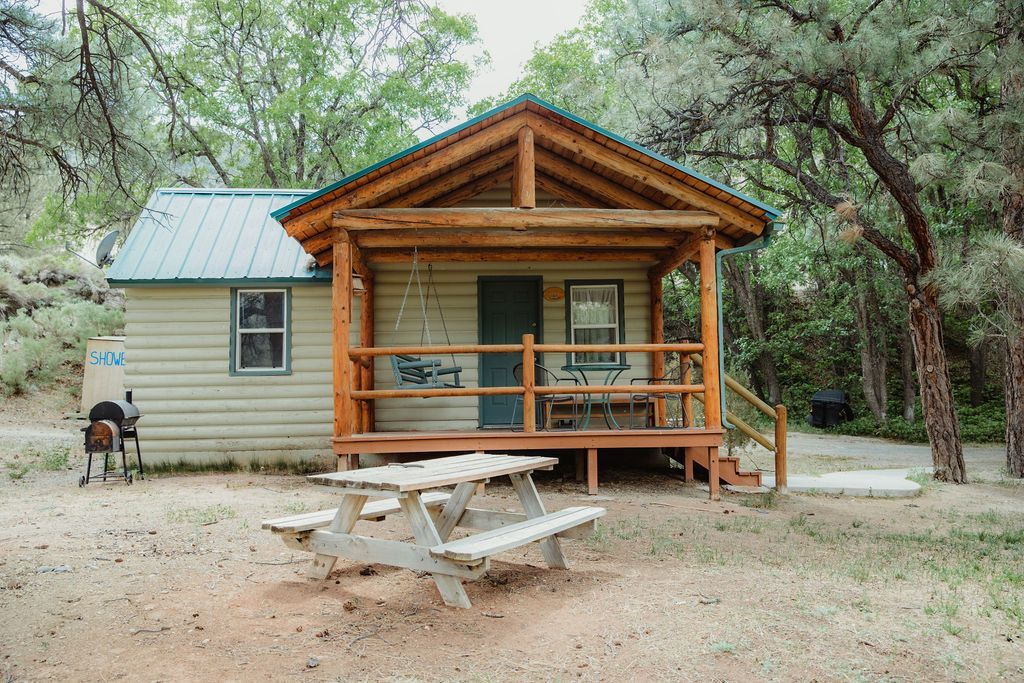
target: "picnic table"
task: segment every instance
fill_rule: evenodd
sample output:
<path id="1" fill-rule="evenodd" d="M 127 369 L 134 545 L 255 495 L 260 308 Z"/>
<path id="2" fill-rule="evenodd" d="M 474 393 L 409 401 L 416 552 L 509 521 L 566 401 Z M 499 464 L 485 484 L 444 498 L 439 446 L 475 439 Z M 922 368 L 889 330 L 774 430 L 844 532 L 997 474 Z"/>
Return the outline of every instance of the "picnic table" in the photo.
<path id="1" fill-rule="evenodd" d="M 342 497 L 337 508 L 264 521 L 262 527 L 276 533 L 289 546 L 314 553 L 310 575 L 325 580 L 339 558 L 366 563 L 377 563 L 430 572 L 446 605 L 467 608 L 471 606 L 461 579 L 477 580 L 487 572 L 492 555 L 538 541 L 545 561 L 550 568 L 568 569 L 559 538 L 582 538 L 592 533 L 595 520 L 606 513 L 601 507 L 571 507 L 548 514 L 530 475 L 533 470 L 550 470 L 558 461 L 554 457 L 473 453 L 307 477 L 314 484 L 335 487 Z M 509 476 L 524 511 L 519 513 L 468 507 L 478 485 L 498 476 Z M 359 520 L 377 521 L 402 512 L 413 532 L 414 542 L 396 541 L 355 534 L 352 529 Z M 457 526 L 479 532 L 453 540 L 448 540 Z M 451 492 L 436 490 L 455 485 Z"/>

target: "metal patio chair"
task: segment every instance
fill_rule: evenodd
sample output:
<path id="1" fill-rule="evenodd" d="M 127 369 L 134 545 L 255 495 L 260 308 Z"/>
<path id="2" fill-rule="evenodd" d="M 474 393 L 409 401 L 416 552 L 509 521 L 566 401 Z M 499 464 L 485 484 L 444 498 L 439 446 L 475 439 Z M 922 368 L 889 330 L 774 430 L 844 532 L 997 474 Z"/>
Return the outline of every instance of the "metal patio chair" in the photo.
<path id="1" fill-rule="evenodd" d="M 656 399 L 664 399 L 667 405 L 672 402 L 677 403 L 679 408 L 679 423 L 675 427 L 682 428 L 688 427 L 685 412 L 682 408 L 683 395 L 676 393 L 631 393 L 629 403 L 629 429 L 637 428 L 645 429 L 658 427 L 654 422 L 654 407 Z M 661 377 L 652 377 L 632 378 L 630 385 L 677 385 L 682 383 L 683 371 L 690 366 L 690 361 L 683 361 L 672 373 Z M 636 426 L 636 412 L 637 408 L 642 408 L 642 419 L 639 427 Z"/>
<path id="2" fill-rule="evenodd" d="M 576 394 L 558 394 L 556 395 L 540 395 L 536 397 L 536 403 L 541 409 L 541 430 L 546 430 L 551 419 L 552 407 L 557 404 L 571 404 L 572 410 L 571 431 L 579 430 L 580 419 Z M 551 386 L 567 385 L 580 386 L 579 380 L 571 375 L 562 375 L 540 364 L 535 364 L 536 385 Z M 520 425 L 517 430 L 515 419 L 524 397 L 517 395 L 514 400 L 510 428 L 514 431 L 520 431 L 524 428 Z M 513 368 L 513 375 L 517 384 L 522 386 L 522 372 L 523 366 L 521 362 Z"/>

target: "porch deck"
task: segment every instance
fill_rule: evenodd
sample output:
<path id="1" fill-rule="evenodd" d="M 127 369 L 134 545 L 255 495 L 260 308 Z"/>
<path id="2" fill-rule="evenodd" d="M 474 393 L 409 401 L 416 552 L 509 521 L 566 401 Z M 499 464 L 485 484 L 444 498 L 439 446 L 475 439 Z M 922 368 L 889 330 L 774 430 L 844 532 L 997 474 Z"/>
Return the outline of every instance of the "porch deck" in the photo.
<path id="1" fill-rule="evenodd" d="M 451 452 L 511 450 L 567 450 L 576 449 L 721 447 L 725 429 L 677 428 L 673 429 L 570 430 L 525 432 L 502 429 L 483 429 L 470 431 L 408 432 L 380 432 L 358 433 L 332 438 L 334 451 L 337 455 L 398 453 Z"/>
<path id="2" fill-rule="evenodd" d="M 710 453 L 722 445 L 724 429 L 689 428 L 653 429 L 526 431 L 514 431 L 506 429 L 482 429 L 470 431 L 409 432 L 382 432 L 360 433 L 332 438 L 335 453 L 346 458 L 339 464 L 351 469 L 358 467 L 359 454 L 439 453 L 543 451 L 548 452 L 570 450 L 576 452 L 576 477 L 579 482 L 586 479 L 588 492 L 596 495 L 598 488 L 598 449 L 630 449 L 659 448 L 670 450 L 673 458 L 685 463 L 685 478 L 692 479 L 694 461 L 707 468 L 718 468 L 717 458 L 711 461 Z M 759 486 L 760 474 L 739 472 L 737 459 L 722 458 L 724 466 L 739 478 L 736 483 Z"/>

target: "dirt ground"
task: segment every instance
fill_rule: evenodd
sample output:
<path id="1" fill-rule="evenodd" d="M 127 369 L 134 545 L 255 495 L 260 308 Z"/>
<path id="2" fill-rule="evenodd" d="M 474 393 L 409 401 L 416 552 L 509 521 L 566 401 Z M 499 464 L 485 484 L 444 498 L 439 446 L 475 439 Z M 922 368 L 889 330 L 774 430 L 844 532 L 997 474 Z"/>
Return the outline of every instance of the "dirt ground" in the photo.
<path id="1" fill-rule="evenodd" d="M 430 578 L 394 568 L 346 564 L 322 585 L 303 576 L 308 558 L 259 528 L 263 518 L 330 507 L 336 496 L 308 486 L 301 477 L 251 474 L 162 476 L 133 484 L 75 486 L 80 466 L 76 428 L 57 421 L 35 423 L 29 410 L 0 423 L 0 680 L 255 680 L 259 679 L 436 681 L 575 680 L 902 680 L 1024 680 L 1024 487 L 1000 481 L 963 486 L 927 485 L 920 498 L 895 500 L 729 494 L 719 503 L 709 503 L 705 492 L 662 471 L 604 470 L 600 497 L 586 497 L 569 470 L 538 474 L 538 485 L 549 509 L 592 503 L 609 509 L 592 539 L 564 543 L 571 571 L 547 570 L 536 546 L 502 554 L 485 580 L 467 584 L 472 610 L 444 608 Z M 507 482 L 495 482 L 474 506 L 514 510 L 516 499 Z M 394 539 L 411 537 L 400 515 L 379 523 L 361 522 L 356 531 Z M 75 444 L 67 467 L 49 471 L 64 445 Z"/>

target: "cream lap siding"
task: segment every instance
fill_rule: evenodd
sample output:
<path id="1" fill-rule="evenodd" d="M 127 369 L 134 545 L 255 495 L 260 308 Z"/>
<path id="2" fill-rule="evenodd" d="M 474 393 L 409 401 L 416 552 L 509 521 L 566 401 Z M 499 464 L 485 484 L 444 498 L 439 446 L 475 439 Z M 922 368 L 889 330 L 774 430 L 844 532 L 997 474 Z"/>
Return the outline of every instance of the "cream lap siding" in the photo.
<path id="1" fill-rule="evenodd" d="M 477 286 L 478 276 L 542 276 L 542 288 L 555 287 L 564 288 L 566 280 L 595 279 L 623 279 L 624 297 L 625 342 L 644 343 L 650 340 L 649 305 L 649 287 L 646 267 L 635 263 L 544 263 L 508 264 L 468 263 L 437 263 L 432 271 L 452 344 L 475 344 L 479 342 Z M 473 430 L 479 427 L 479 397 L 389 399 L 376 402 L 376 431 L 409 431 Z M 376 268 L 375 312 L 375 333 L 377 346 L 418 345 L 421 337 L 422 315 L 414 281 L 398 334 L 393 330 L 409 274 L 409 265 L 389 265 Z M 554 302 L 542 301 L 543 315 L 542 342 L 566 343 L 565 300 Z M 650 354 L 628 354 L 626 361 L 633 368 L 619 379 L 620 383 L 628 383 L 630 377 L 650 377 Z M 454 361 L 464 369 L 460 379 L 465 386 L 477 386 L 478 355 L 457 355 Z M 396 383 L 387 357 L 378 359 L 375 368 L 376 389 L 392 388 Z M 445 337 L 435 301 L 431 298 L 428 311 L 429 327 L 433 344 L 445 344 Z M 549 354 L 539 361 L 557 372 L 566 362 L 566 354 Z M 591 381 L 603 381 L 603 374 L 591 373 Z M 442 364 L 451 365 L 451 356 L 441 356 Z M 426 268 L 422 266 L 421 277 L 426 284 Z"/>
<path id="2" fill-rule="evenodd" d="M 149 462 L 234 458 L 238 463 L 331 455 L 332 406 L 330 285 L 300 285 L 291 287 L 291 375 L 229 376 L 230 312 L 230 288 L 177 286 L 126 289 L 126 387 L 134 390 L 134 399 L 144 416 L 138 425 L 144 458 Z M 353 344 L 358 342 L 358 326 L 354 327 Z"/>
<path id="3" fill-rule="evenodd" d="M 125 386 L 134 390 L 134 398 L 144 415 L 139 424 L 143 452 L 147 461 L 214 460 L 230 457 L 239 462 L 321 456 L 331 454 L 332 407 L 331 292 L 330 286 L 292 286 L 291 374 L 247 377 L 229 376 L 230 288 L 176 286 L 127 289 Z M 473 263 L 439 263 L 434 266 L 434 276 L 452 343 L 478 344 L 477 277 L 541 275 L 544 287 L 564 288 L 566 279 L 623 279 L 626 342 L 649 341 L 649 293 L 645 267 L 634 263 L 571 263 L 501 264 Z M 478 429 L 478 397 L 378 400 L 376 412 L 378 431 L 425 431 Z M 375 330 L 377 346 L 420 344 L 422 317 L 414 283 L 399 332 L 393 331 L 409 270 L 408 265 L 386 265 L 377 268 Z M 565 342 L 565 301 L 543 302 L 543 342 Z M 466 386 L 477 386 L 477 355 L 458 355 L 455 360 L 464 370 L 461 379 Z M 629 354 L 626 361 L 634 367 L 619 380 L 651 374 L 649 354 Z M 396 386 L 388 358 L 378 358 L 375 369 L 376 388 L 384 389 Z M 431 300 L 428 313 L 433 344 L 443 344 L 445 338 L 435 301 Z M 566 354 L 549 354 L 541 361 L 556 371 L 566 362 Z M 358 345 L 359 297 L 353 304 L 352 345 Z M 451 364 L 450 356 L 442 356 L 443 364 Z"/>

